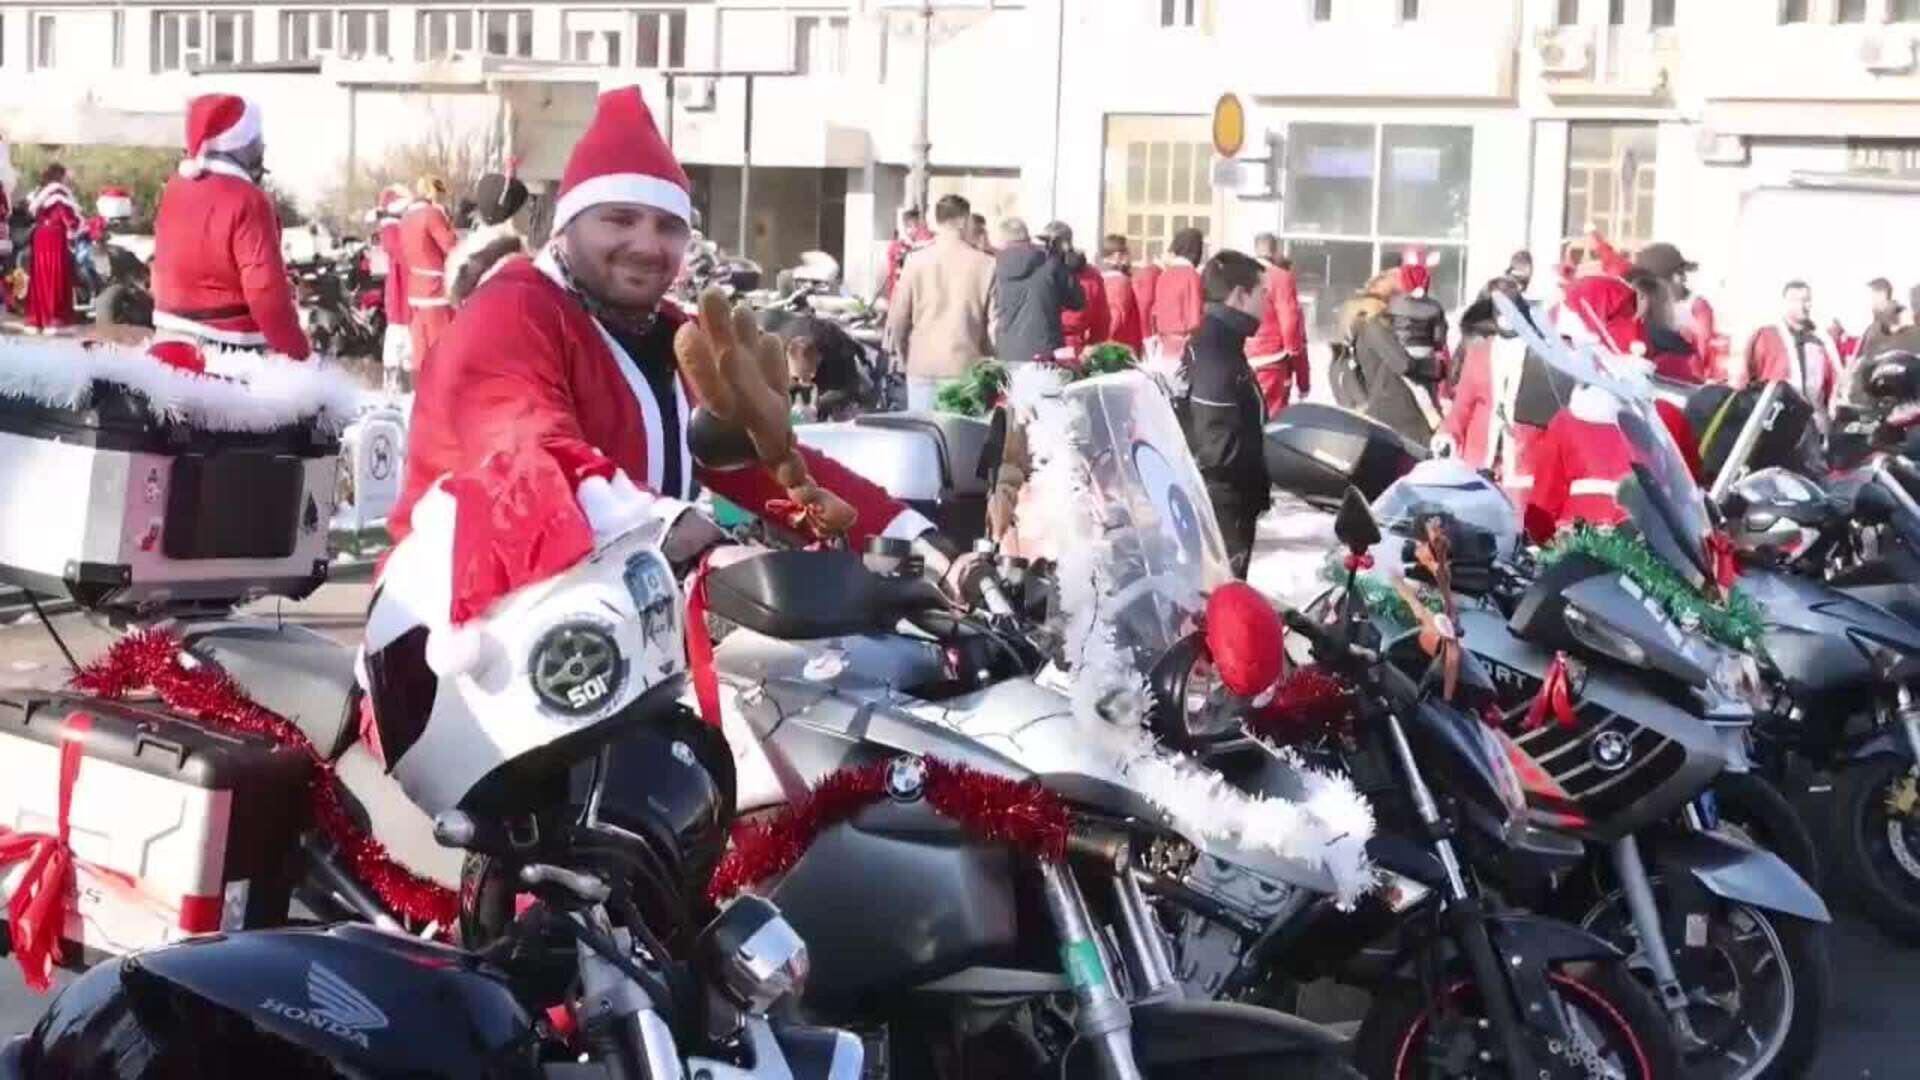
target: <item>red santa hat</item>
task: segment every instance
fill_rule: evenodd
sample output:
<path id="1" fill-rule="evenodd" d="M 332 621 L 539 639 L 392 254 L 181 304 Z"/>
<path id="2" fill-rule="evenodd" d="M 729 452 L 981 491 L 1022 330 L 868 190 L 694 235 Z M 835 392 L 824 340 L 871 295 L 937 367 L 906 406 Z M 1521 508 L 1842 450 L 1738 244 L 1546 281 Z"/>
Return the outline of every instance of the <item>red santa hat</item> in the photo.
<path id="1" fill-rule="evenodd" d="M 96 211 L 101 217 L 113 220 L 122 220 L 131 218 L 133 214 L 133 201 L 130 193 L 122 187 L 110 186 L 101 188 L 96 194 Z"/>
<path id="2" fill-rule="evenodd" d="M 405 184 L 393 183 L 382 189 L 377 201 L 377 213 L 389 217 L 398 217 L 412 200 L 411 193 Z"/>
<path id="3" fill-rule="evenodd" d="M 1638 293 L 1630 284 L 1618 278 L 1601 275 L 1592 275 L 1575 279 L 1566 286 L 1556 329 L 1575 344 L 1598 343 L 1611 351 L 1626 355 L 1641 355 L 1646 349 L 1641 322 L 1638 313 Z"/>
<path id="4" fill-rule="evenodd" d="M 444 476 L 429 497 L 450 499 L 452 508 L 451 579 L 446 624 L 431 629 L 426 646 L 426 659 L 436 673 L 445 676 L 466 672 L 478 662 L 484 616 L 504 597 L 566 571 L 601 545 L 656 517 L 671 519 L 677 504 L 642 491 L 608 459 L 590 451 L 570 452 L 565 447 L 526 448 L 514 453 L 496 452 L 475 468 Z M 415 515 L 438 513 L 424 502 Z"/>
<path id="5" fill-rule="evenodd" d="M 260 110 L 254 103 L 237 95 L 209 94 L 193 98 L 188 107 L 186 134 L 186 157 L 179 166 L 180 174 L 192 179 L 205 173 L 208 155 L 215 152 L 234 152 L 260 140 L 263 134 Z"/>
<path id="6" fill-rule="evenodd" d="M 1439 255 L 1436 251 L 1431 253 L 1415 245 L 1404 250 L 1399 271 L 1401 288 L 1414 297 L 1425 297 L 1431 282 L 1431 269 L 1439 264 Z"/>
<path id="7" fill-rule="evenodd" d="M 636 204 L 650 207 L 692 222 L 690 181 L 661 135 L 637 85 L 608 91 L 600 96 L 596 113 L 588 129 L 572 151 L 559 189 L 551 231 L 558 233 L 577 215 L 593 206 L 611 203 Z"/>

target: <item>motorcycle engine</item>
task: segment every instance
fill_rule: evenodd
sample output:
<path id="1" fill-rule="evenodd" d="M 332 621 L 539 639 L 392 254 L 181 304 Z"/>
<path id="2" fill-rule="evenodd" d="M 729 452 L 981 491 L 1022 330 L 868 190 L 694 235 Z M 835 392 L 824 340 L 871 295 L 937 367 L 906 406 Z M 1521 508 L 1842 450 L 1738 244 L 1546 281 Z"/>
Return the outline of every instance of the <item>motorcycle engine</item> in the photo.
<path id="1" fill-rule="evenodd" d="M 1250 925 L 1266 925 L 1292 905 L 1299 888 L 1265 878 L 1210 855 L 1168 850 L 1168 846 L 1157 841 L 1148 861 L 1166 867 L 1173 860 L 1188 862 L 1180 880 L 1187 887 L 1226 907 Z M 1215 999 L 1239 964 L 1247 942 L 1237 930 L 1183 906 L 1164 909 L 1175 955 L 1175 974 L 1188 992 L 1203 1000 Z"/>

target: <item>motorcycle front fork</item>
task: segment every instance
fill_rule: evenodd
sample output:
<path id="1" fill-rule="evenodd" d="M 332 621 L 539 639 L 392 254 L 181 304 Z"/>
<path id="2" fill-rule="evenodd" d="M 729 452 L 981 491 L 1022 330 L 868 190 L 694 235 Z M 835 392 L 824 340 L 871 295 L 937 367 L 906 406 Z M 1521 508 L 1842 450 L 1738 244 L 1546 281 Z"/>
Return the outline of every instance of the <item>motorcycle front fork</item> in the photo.
<path id="1" fill-rule="evenodd" d="M 1620 887 L 1631 924 L 1651 973 L 1662 1005 L 1683 1045 L 1698 1045 L 1701 1041 L 1691 1025 L 1688 1011 L 1689 999 L 1674 962 L 1674 954 L 1668 943 L 1658 904 L 1635 836 L 1629 833 L 1608 847 L 1609 858 Z M 1701 828 L 1704 821 L 1694 807 L 1689 807 L 1687 816 L 1690 827 Z"/>

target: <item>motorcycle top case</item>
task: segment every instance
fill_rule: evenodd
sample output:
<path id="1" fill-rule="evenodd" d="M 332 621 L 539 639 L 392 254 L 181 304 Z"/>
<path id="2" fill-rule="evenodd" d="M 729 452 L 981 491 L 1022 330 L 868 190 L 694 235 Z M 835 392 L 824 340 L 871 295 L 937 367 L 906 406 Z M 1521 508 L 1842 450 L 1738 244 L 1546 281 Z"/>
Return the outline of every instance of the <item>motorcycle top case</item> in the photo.
<path id="1" fill-rule="evenodd" d="M 51 342 L 0 347 L 0 518 L 0 579 L 42 593 L 71 596 L 83 606 L 135 610 L 178 604 L 237 602 L 265 595 L 304 597 L 326 579 L 329 527 L 336 499 L 339 426 L 351 417 L 359 392 L 344 375 L 329 368 L 274 358 L 216 354 L 225 363 L 247 365 L 253 378 L 181 373 L 142 353 Z"/>
<path id="2" fill-rule="evenodd" d="M 76 740 L 82 752 L 68 813 L 69 841 L 76 864 L 62 937 L 83 947 L 86 956 L 127 954 L 199 933 L 279 924 L 285 921 L 311 766 L 307 753 L 257 737 L 226 735 L 149 705 L 112 702 L 80 695 L 14 690 L 0 695 L 0 829 L 57 835 L 62 743 Z M 25 865 L 18 863 L 0 870 L 0 902 L 19 886 Z"/>
<path id="3" fill-rule="evenodd" d="M 1358 488 L 1371 501 L 1428 455 L 1424 449 L 1414 446 L 1390 428 L 1354 411 L 1316 403 L 1299 403 L 1285 408 L 1265 429 L 1263 454 L 1271 485 L 1321 508 L 1337 509 L 1350 485 Z"/>

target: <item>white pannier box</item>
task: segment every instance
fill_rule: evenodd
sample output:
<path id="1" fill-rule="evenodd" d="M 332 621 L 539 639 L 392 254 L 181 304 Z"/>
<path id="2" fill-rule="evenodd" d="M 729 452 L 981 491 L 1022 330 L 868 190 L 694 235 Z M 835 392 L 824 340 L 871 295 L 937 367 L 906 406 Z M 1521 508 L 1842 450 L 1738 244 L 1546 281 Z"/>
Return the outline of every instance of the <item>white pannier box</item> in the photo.
<path id="1" fill-rule="evenodd" d="M 347 375 L 322 363 L 237 353 L 210 354 L 207 375 L 182 371 L 137 350 L 75 342 L 0 340 L 0 579 L 43 593 L 69 595 L 85 606 L 139 611 L 176 605 L 232 603 L 264 595 L 304 597 L 325 580 L 329 529 L 336 499 L 339 430 L 356 412 L 361 392 Z"/>

